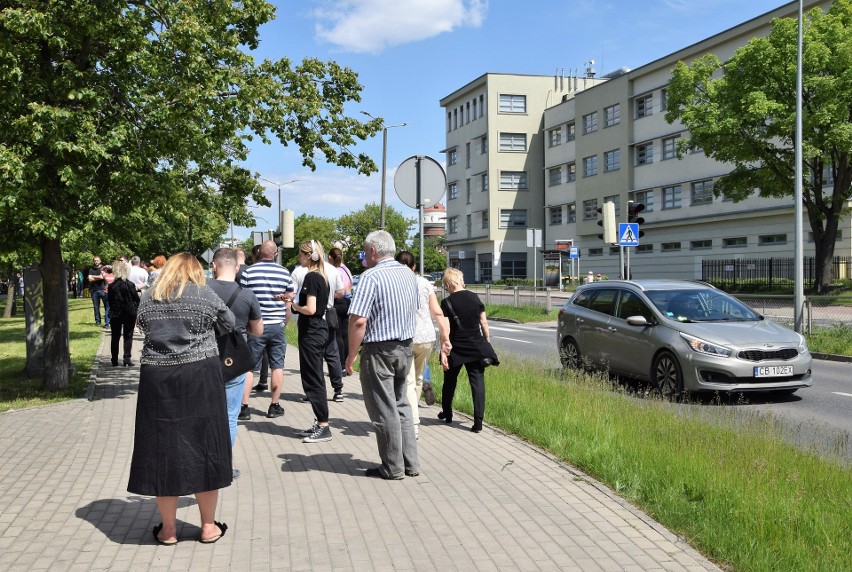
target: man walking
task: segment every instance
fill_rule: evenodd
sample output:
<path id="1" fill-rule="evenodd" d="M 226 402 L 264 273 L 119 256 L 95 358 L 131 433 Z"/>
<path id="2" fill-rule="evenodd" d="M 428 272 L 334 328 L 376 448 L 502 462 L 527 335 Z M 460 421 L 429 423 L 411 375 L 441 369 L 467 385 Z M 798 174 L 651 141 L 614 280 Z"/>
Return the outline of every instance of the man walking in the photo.
<path id="1" fill-rule="evenodd" d="M 94 309 L 94 319 L 96 325 L 101 325 L 100 300 L 104 306 L 104 328 L 107 329 L 110 325 L 110 311 L 109 302 L 107 297 L 105 276 L 103 276 L 101 258 L 98 256 L 93 256 L 93 264 L 87 271 L 87 281 Z"/>
<path id="2" fill-rule="evenodd" d="M 254 293 L 260 305 L 263 324 L 263 333 L 259 336 L 249 336 L 248 341 L 256 363 L 255 370 L 260 370 L 262 356 L 266 354 L 271 372 L 271 402 L 267 414 L 268 419 L 284 415 L 284 408 L 278 403 L 283 384 L 283 371 L 286 348 L 285 328 L 288 310 L 287 306 L 295 296 L 291 277 L 288 270 L 274 261 L 279 248 L 271 239 L 261 245 L 258 261 L 245 269 L 242 274 L 241 285 Z M 243 404 L 239 416 L 243 420 L 249 419 L 248 404 Z"/>
<path id="3" fill-rule="evenodd" d="M 415 276 L 410 269 L 393 260 L 396 249 L 393 237 L 384 230 L 369 233 L 364 242 L 365 259 L 368 270 L 362 274 L 349 311 L 349 353 L 344 367 L 349 375 L 361 345 L 360 377 L 365 406 L 375 429 L 381 465 L 367 470 L 365 475 L 395 480 L 419 474 L 420 467 L 411 410 L 406 391 L 406 378 L 412 363 L 412 340 L 415 330 L 415 317 L 418 304 L 418 294 Z"/>
<path id="4" fill-rule="evenodd" d="M 130 260 L 131 268 L 129 276 L 129 280 L 136 285 L 137 292 L 141 292 L 148 287 L 148 280 L 149 274 L 145 269 L 141 267 L 141 260 L 139 256 L 132 256 Z"/>

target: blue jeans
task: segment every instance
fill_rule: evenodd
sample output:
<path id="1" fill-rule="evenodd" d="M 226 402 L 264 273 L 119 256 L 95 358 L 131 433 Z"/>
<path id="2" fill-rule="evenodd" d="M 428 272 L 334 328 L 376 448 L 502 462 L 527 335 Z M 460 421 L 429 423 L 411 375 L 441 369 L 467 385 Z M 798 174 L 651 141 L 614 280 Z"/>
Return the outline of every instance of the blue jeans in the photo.
<path id="1" fill-rule="evenodd" d="M 260 371 L 262 363 L 262 357 L 265 351 L 268 358 L 270 370 L 279 369 L 283 370 L 286 350 L 286 340 L 284 328 L 284 323 L 278 323 L 276 324 L 264 324 L 263 333 L 259 336 L 249 336 L 247 341 L 256 364 L 254 370 L 255 372 Z"/>
<path id="2" fill-rule="evenodd" d="M 232 448 L 236 440 L 238 415 L 240 411 L 244 387 L 246 378 L 246 374 L 241 375 L 224 383 L 225 390 L 229 425 L 231 442 Z"/>
<path id="3" fill-rule="evenodd" d="M 109 327 L 110 323 L 110 308 L 107 293 L 104 289 L 91 291 L 91 296 L 94 308 L 94 318 L 96 326 L 101 324 L 101 316 L 99 304 L 99 300 L 103 300 L 104 310 L 104 324 Z"/>

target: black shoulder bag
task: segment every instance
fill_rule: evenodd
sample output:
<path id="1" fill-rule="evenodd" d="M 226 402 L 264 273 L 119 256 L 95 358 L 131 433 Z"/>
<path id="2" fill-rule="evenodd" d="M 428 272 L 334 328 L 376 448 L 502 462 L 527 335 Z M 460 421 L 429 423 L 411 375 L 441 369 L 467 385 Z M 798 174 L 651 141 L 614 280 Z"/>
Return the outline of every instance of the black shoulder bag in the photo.
<path id="1" fill-rule="evenodd" d="M 500 361 L 492 345 L 480 333 L 479 338 L 480 365 L 483 367 L 494 366 L 500 366 Z M 446 303 L 459 330 L 463 330 L 461 322 L 451 303 L 448 298 L 443 299 Z"/>
<path id="2" fill-rule="evenodd" d="M 253 369 L 255 363 L 251 351 L 243 334 L 235 330 L 233 330 L 227 333 L 217 336 L 217 343 L 223 371 L 223 377 L 224 381 L 228 381 L 237 377 Z M 230 308 L 241 292 L 241 288 L 238 287 L 226 304 L 230 310 Z"/>

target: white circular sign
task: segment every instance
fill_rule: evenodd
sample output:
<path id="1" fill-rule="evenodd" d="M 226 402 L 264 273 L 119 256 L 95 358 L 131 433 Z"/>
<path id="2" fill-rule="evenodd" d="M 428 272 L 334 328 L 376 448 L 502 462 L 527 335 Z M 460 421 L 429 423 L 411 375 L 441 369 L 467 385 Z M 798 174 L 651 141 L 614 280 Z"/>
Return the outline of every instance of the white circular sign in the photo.
<path id="1" fill-rule="evenodd" d="M 426 206 L 435 205 L 443 196 L 446 190 L 446 175 L 441 165 L 433 158 L 426 156 L 412 156 L 401 163 L 397 169 L 394 178 L 394 187 L 397 194 L 402 201 L 411 208 L 417 208 L 421 205 Z M 420 205 L 417 198 L 418 166 L 419 164 L 420 187 Z"/>

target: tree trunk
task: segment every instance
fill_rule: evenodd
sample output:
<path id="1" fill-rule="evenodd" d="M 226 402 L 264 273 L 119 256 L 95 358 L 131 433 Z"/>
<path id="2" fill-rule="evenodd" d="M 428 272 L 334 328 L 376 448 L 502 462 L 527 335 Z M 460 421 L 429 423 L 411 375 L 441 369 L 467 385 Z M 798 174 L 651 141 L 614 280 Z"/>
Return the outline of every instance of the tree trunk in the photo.
<path id="1" fill-rule="evenodd" d="M 44 386 L 45 390 L 56 390 L 66 388 L 69 382 L 70 358 L 67 289 L 59 239 L 52 239 L 41 238 L 41 248 L 42 260 L 40 266 L 43 284 L 44 306 Z"/>

